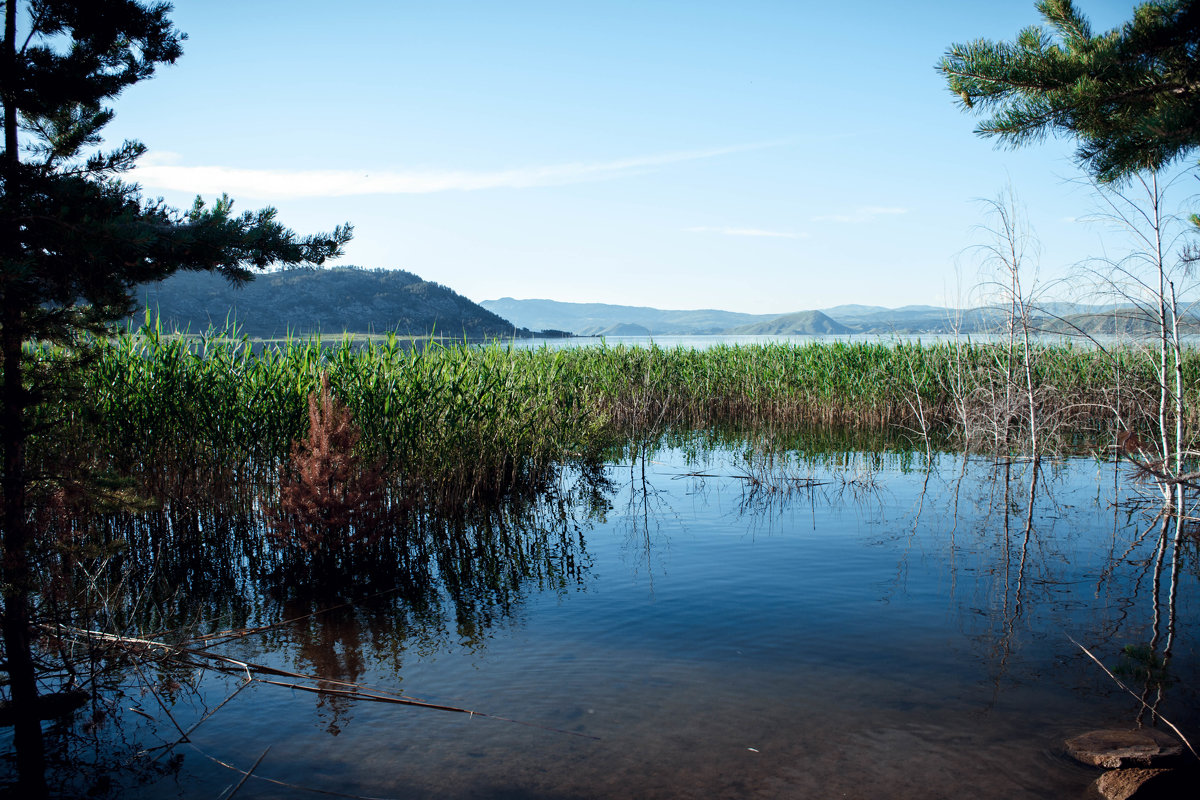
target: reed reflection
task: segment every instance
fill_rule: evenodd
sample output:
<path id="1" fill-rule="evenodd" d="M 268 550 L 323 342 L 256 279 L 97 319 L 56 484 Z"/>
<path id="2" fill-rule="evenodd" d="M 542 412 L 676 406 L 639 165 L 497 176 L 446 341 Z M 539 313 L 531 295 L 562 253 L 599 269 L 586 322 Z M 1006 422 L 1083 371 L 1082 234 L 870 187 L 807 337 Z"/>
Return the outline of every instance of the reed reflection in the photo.
<path id="1" fill-rule="evenodd" d="M 54 618 L 74 628 L 163 643 L 141 682 L 130 670 L 132 644 L 75 636 L 60 629 L 50 655 L 64 671 L 69 663 L 98 701 L 120 689 L 131 696 L 153 685 L 184 730 L 217 703 L 184 720 L 189 682 L 226 668 L 206 654 L 229 657 L 276 671 L 274 682 L 300 684 L 314 696 L 265 687 L 313 716 L 317 730 L 345 738 L 350 725 L 364 726 L 365 691 L 401 686 L 430 654 L 497 651 L 497 631 L 522 622 L 536 594 L 566 597 L 595 581 L 589 541 L 600 522 L 610 525 L 622 564 L 648 570 L 661 596 L 682 588 L 659 568 L 677 530 L 694 518 L 713 529 L 770 533 L 775 552 L 795 554 L 780 537 L 829 548 L 824 523 L 842 539 L 824 552 L 863 560 L 844 579 L 873 581 L 841 603 L 842 620 L 891 602 L 950 625 L 951 635 L 914 630 L 911 639 L 934 650 L 933 680 L 959 669 L 979 674 L 984 696 L 970 701 L 988 712 L 1036 682 L 1110 701 L 1114 686 L 1067 637 L 1083 643 L 1140 695 L 1118 709 L 1131 725 L 1175 718 L 1196 695 L 1175 673 L 1192 674 L 1194 615 L 1187 603 L 1198 572 L 1192 520 L 1162 515 L 1124 480 L 1109 514 L 1110 492 L 1096 490 L 1082 462 L 1003 461 L 892 448 L 865 454 L 833 436 L 750 438 L 712 431 L 639 443 L 615 466 L 566 473 L 539 494 L 448 515 L 427 513 L 397 500 L 382 516 L 384 526 L 336 553 L 319 555 L 266 535 L 261 495 L 233 493 L 216 499 L 170 502 L 147 515 L 100 514 L 60 534 L 70 544 L 44 565 L 59 581 Z M 132 748 L 180 739 L 170 720 L 147 700 L 138 708 L 157 717 L 152 724 L 114 707 L 93 741 L 128 739 Z M 821 644 L 842 657 L 838 669 L 876 671 L 880 653 L 842 638 Z M 791 586 L 777 571 L 729 587 L 754 596 L 757 583 L 770 578 L 775 596 L 789 605 Z M 804 663 L 807 650 L 765 647 L 755 655 L 760 666 L 777 657 Z M 734 636 L 760 612 L 729 603 Z M 819 618 L 827 583 L 813 581 L 811 605 L 795 605 Z M 240 673 L 229 668 L 222 698 L 239 690 Z M 799 614 L 796 626 L 772 629 L 786 638 L 807 630 Z M 908 647 L 903 630 L 886 644 Z M 842 636 L 841 630 L 813 625 L 822 635 Z M 859 526 L 831 524 L 858 515 Z M 1112 464 L 1095 464 L 1104 481 Z M 754 537 L 728 537 L 732 548 Z M 721 642 L 702 652 L 724 653 Z"/>
<path id="2" fill-rule="evenodd" d="M 587 585 L 591 564 L 586 531 L 609 511 L 612 485 L 601 469 L 579 468 L 534 495 L 463 511 L 455 516 L 422 512 L 405 503 L 385 510 L 382 529 L 337 552 L 312 553 L 267 535 L 260 493 L 217 493 L 174 500 L 142 513 L 63 514 L 45 519 L 47 537 L 60 542 L 40 564 L 45 580 L 43 665 L 45 678 L 89 695 L 82 738 L 68 723 L 55 750 L 54 774 L 81 791 L 103 791 L 103 773 L 114 769 L 113 758 L 142 762 L 139 752 L 174 751 L 190 724 L 200 724 L 217 704 L 204 697 L 215 673 L 227 673 L 230 697 L 251 681 L 291 685 L 313 693 L 317 715 L 327 733 L 338 735 L 351 723 L 365 677 L 399 686 L 409 653 L 419 656 L 440 649 L 483 650 L 496 627 L 521 614 L 526 599 L 540 592 L 567 594 Z M 152 756 L 145 769 L 123 770 L 127 778 L 157 779 L 172 768 L 173 756 Z M 401 695 L 388 695 L 387 702 L 406 702 Z"/>
<path id="3" fill-rule="evenodd" d="M 1158 714 L 1194 714 L 1195 690 L 1182 687 L 1172 671 L 1180 641 L 1193 629 L 1180 624 L 1179 607 L 1200 574 L 1195 509 L 1164 506 L 1155 486 L 1139 483 L 1139 475 L 1104 459 L 1091 462 L 1097 489 L 1088 496 L 1089 471 L 1084 460 L 1006 459 L 943 455 L 930 458 L 900 449 L 864 454 L 840 447 L 828 435 L 813 442 L 739 438 L 728 432 L 705 432 L 685 441 L 664 440 L 661 447 L 681 450 L 692 469 L 684 474 L 702 494 L 723 481 L 741 484 L 737 520 L 751 529 L 780 533 L 785 514 L 807 510 L 816 527 L 819 508 L 854 509 L 865 519 L 883 520 L 896 501 L 909 504 L 907 520 L 881 524 L 876 535 L 899 549 L 896 579 L 888 584 L 881 601 L 907 591 L 908 560 L 915 554 L 938 559 L 944 571 L 945 598 L 980 663 L 988 665 L 989 709 L 1008 692 L 1042 679 L 1047 671 L 1068 667 L 1079 690 L 1111 698 L 1121 690 L 1072 640 L 1078 640 L 1120 679 L 1137 689 L 1124 714 L 1130 725 L 1158 724 Z M 637 480 L 641 530 L 648 531 L 647 519 L 673 515 L 679 492 L 654 495 L 654 484 Z M 1111 508 L 1109 546 L 1096 549 L 1093 527 Z M 1109 472 L 1118 490 L 1105 491 L 1103 476 Z M 650 496 L 656 497 L 653 516 L 644 516 Z"/>

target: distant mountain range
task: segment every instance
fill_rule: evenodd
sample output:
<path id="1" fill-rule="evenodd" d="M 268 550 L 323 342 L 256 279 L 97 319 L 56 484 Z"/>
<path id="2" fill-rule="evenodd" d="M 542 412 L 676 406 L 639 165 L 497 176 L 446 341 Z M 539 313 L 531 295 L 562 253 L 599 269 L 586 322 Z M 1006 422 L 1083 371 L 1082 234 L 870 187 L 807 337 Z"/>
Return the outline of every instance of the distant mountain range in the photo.
<path id="1" fill-rule="evenodd" d="M 666 311 L 655 308 L 613 305 L 596 303 L 567 303 L 550 300 L 515 300 L 510 297 L 497 300 L 480 302 L 481 306 L 511 321 L 518 318 L 526 321 L 520 325 L 534 329 L 569 330 L 580 336 L 609 335 L 721 334 L 739 326 L 765 321 L 769 316 L 714 310 Z M 568 323 L 568 327 L 560 327 L 557 322 Z"/>
<path id="2" fill-rule="evenodd" d="M 849 305 L 777 315 L 761 315 L 715 310 L 666 310 L 648 307 L 504 298 L 477 304 L 449 289 L 405 271 L 340 267 L 320 269 L 294 269 L 262 274 L 244 286 L 236 288 L 218 276 L 206 273 L 179 273 L 164 281 L 137 287 L 138 311 L 130 320 L 140 325 L 145 307 L 158 314 L 167 328 L 200 332 L 234 322 L 246 336 L 271 339 L 289 334 L 394 333 L 407 336 L 439 335 L 475 339 L 565 335 L 568 331 L 583 336 L 751 335 L 778 336 L 805 335 L 961 333 L 994 333 L 1003 328 L 1007 310 L 987 307 L 962 310 L 933 306 L 908 306 L 892 309 L 877 306 Z M 1129 308 L 1081 306 L 1059 303 L 1042 306 L 1034 316 L 1034 329 L 1051 334 L 1082 330 L 1092 334 L 1137 333 L 1151 330 L 1152 323 Z M 1188 333 L 1198 332 L 1200 321 L 1190 316 L 1184 323 Z"/>
<path id="3" fill-rule="evenodd" d="M 573 331 L 581 336 L 752 335 L 812 335 L 958 333 L 968 334 L 993 333 L 1003 328 L 1007 319 L 1007 309 L 992 307 L 961 309 L 916 304 L 897 308 L 851 304 L 779 315 L 760 315 L 714 310 L 664 310 L 656 308 L 592 303 L 571 303 L 540 299 L 522 300 L 504 298 L 479 304 L 519 326 Z M 1112 305 L 1096 307 L 1065 303 L 1048 303 L 1031 314 L 1034 329 L 1045 334 L 1083 332 L 1091 334 L 1137 333 L 1152 330 L 1153 322 L 1131 308 Z M 1200 323 L 1194 315 L 1184 319 L 1184 328 L 1195 333 Z"/>
<path id="4" fill-rule="evenodd" d="M 244 335 L 259 338 L 281 337 L 288 334 L 395 333 L 420 337 L 434 333 L 454 338 L 530 337 L 534 332 L 514 325 L 446 287 L 404 271 L 339 267 L 319 269 L 293 269 L 261 274 L 244 286 L 236 287 L 217 275 L 183 271 L 161 282 L 139 286 L 135 298 L 140 310 L 148 307 L 161 318 L 164 327 L 200 333 L 212 328 L 223 329 L 227 320 L 234 321 Z M 144 311 L 137 311 L 131 321 L 141 323 Z"/>

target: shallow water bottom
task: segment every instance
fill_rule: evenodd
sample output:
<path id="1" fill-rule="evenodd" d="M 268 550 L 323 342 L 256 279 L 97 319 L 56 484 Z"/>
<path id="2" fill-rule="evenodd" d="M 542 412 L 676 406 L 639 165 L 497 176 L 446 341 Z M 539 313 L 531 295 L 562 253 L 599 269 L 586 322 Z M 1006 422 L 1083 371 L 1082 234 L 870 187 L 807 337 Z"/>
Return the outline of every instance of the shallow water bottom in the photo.
<path id="1" fill-rule="evenodd" d="M 1083 797 L 1099 772 L 1074 763 L 1063 752 L 1062 739 L 1095 722 L 1094 718 L 1065 720 L 1050 707 L 1035 717 L 1026 711 L 1039 701 L 1053 700 L 1036 691 L 1013 699 L 1024 707 L 1021 713 L 950 706 L 939 693 L 881 682 L 869 688 L 849 679 L 825 681 L 820 697 L 797 701 L 795 682 L 781 678 L 775 686 L 758 680 L 750 692 L 713 692 L 717 684 L 699 674 L 683 680 L 659 674 L 632 681 L 596 681 L 598 693 L 581 698 L 589 707 L 535 708 L 519 704 L 524 718 L 545 719 L 599 738 L 593 740 L 481 718 L 425 719 L 418 724 L 389 725 L 389 709 L 362 715 L 340 732 L 337 742 L 315 742 L 307 736 L 270 736 L 271 748 L 255 774 L 316 788 L 372 797 L 594 798 L 599 797 L 691 798 L 782 797 L 915 798 L 971 796 L 980 798 Z M 253 747 L 233 746 L 221 735 L 197 738 L 199 748 L 243 765 L 258 755 Z M 295 789 L 253 782 L 240 790 L 250 797 L 291 797 Z M 184 777 L 179 796 L 202 796 L 195 774 Z M 219 792 L 234 776 L 214 776 L 206 791 Z M 887 698 L 862 694 L 864 688 L 885 693 Z M 884 705 L 863 706 L 863 700 L 883 700 Z"/>

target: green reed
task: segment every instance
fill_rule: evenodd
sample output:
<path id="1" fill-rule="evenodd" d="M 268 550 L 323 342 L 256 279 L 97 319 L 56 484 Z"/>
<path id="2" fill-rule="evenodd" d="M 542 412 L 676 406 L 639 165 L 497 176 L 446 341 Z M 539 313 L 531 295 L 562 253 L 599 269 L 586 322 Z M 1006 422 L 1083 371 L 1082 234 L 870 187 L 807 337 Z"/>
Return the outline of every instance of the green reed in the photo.
<path id="1" fill-rule="evenodd" d="M 467 498 L 504 492 L 510 487 L 546 479 L 551 466 L 591 445 L 597 422 L 571 383 L 562 376 L 563 359 L 494 347 L 406 347 L 395 337 L 359 346 L 347 339 L 330 346 L 319 339 L 295 340 L 256 352 L 247 341 L 216 337 L 190 340 L 147 330 L 102 343 L 100 356 L 85 374 L 82 398 L 99 421 L 90 434 L 99 449 L 112 455 L 119 470 L 150 471 L 161 465 L 235 478 L 234 472 L 268 475 L 306 432 L 308 395 L 318 389 L 321 372 L 328 372 L 333 393 L 347 407 L 363 433 L 364 455 L 402 476 L 407 483 L 443 498 Z"/>
<path id="2" fill-rule="evenodd" d="M 394 337 L 366 341 L 295 339 L 257 349 L 247 340 L 220 336 L 178 337 L 149 328 L 96 343 L 99 352 L 82 367 L 71 417 L 88 421 L 61 435 L 119 473 L 146 475 L 153 493 L 246 483 L 243 478 L 270 478 L 307 429 L 307 397 L 318 388 L 321 372 L 328 372 L 332 389 L 361 429 L 363 456 L 385 466 L 408 491 L 448 504 L 489 497 L 551 481 L 557 464 L 594 460 L 608 446 L 669 431 L 731 425 L 772 431 L 817 424 L 880 430 L 919 427 L 953 439 L 969 402 L 982 409 L 1012 388 L 1013 376 L 1004 374 L 1007 351 L 999 344 L 846 343 L 725 345 L 707 349 L 611 346 L 529 350 L 502 344 L 417 346 Z M 1038 345 L 1032 360 L 1040 413 L 1063 432 L 1093 435 L 1112 425 L 1115 407 L 1131 415 L 1154 394 L 1153 358 L 1134 348 L 1111 352 L 1060 345 Z M 1190 350 L 1184 367 L 1194 409 L 1200 361 Z"/>

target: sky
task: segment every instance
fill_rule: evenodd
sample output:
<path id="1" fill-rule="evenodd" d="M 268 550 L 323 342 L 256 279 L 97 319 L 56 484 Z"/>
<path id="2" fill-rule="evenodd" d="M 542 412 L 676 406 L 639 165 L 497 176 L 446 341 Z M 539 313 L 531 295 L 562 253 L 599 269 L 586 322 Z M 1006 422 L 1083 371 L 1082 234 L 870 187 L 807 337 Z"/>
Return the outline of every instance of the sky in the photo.
<path id="1" fill-rule="evenodd" d="M 478 301 L 507 297 L 774 313 L 852 303 L 962 305 L 982 278 L 976 246 L 987 241 L 985 200 L 1012 189 L 1039 243 L 1038 275 L 1053 291 L 1081 260 L 1120 248 L 1106 228 L 1085 221 L 1098 206 L 1064 139 L 1010 151 L 972 134 L 978 120 L 960 109 L 934 66 L 950 44 L 979 38 L 1008 39 L 1039 20 L 1032 0 L 940 2 L 862 0 L 852 5 L 792 0 L 590 2 L 322 0 L 176 0 L 172 20 L 187 36 L 182 59 L 117 98 L 107 140 L 141 140 L 150 150 L 132 176 L 148 195 L 181 207 L 228 192 L 241 210 L 274 206 L 285 225 L 305 234 L 352 222 L 356 235 L 339 264 L 407 270 Z M 1129 19 L 1134 2 L 1078 0 L 1098 31 Z"/>

